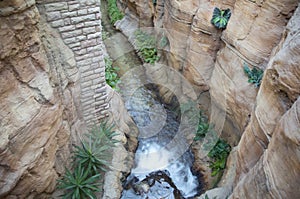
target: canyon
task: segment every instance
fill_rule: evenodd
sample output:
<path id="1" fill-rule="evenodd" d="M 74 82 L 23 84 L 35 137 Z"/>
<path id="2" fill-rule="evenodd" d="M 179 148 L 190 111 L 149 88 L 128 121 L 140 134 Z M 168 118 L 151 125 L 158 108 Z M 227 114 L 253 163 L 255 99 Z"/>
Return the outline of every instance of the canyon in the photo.
<path id="1" fill-rule="evenodd" d="M 230 144 L 232 149 L 227 160 L 226 168 L 220 181 L 216 184 L 209 167 L 205 166 L 208 161 L 199 144 L 191 144 L 195 159 L 194 168 L 203 174 L 206 192 L 195 198 L 245 198 L 249 199 L 282 198 L 289 199 L 300 198 L 300 154 L 299 150 L 300 140 L 300 13 L 299 2 L 295 0 L 227 0 L 223 1 L 195 0 L 121 0 L 116 3 L 125 14 L 123 19 L 116 22 L 115 26 L 133 43 L 130 36 L 136 28 L 156 30 L 168 38 L 168 48 L 160 48 L 162 57 L 159 63 L 170 67 L 174 72 L 159 65 L 148 67 L 149 78 L 162 84 L 170 84 L 178 88 L 179 95 L 188 96 L 196 100 L 199 106 L 207 113 L 219 136 Z M 73 146 L 79 144 L 82 135 L 92 126 L 105 118 L 116 124 L 116 129 L 120 142 L 113 152 L 112 165 L 115 169 L 107 172 L 104 177 L 103 192 L 99 198 L 120 198 L 123 187 L 121 181 L 128 176 L 133 165 L 134 153 L 138 145 L 138 129 L 127 111 L 122 97 L 105 83 L 105 65 L 104 58 L 107 54 L 103 40 L 103 31 L 101 23 L 100 1 L 92 0 L 1 0 L 0 5 L 0 183 L 0 198 L 57 198 L 56 189 L 57 180 L 65 173 L 65 167 L 70 167 L 70 159 Z M 231 10 L 231 16 L 225 30 L 218 29 L 210 23 L 214 7 Z M 260 86 L 256 87 L 248 81 L 243 68 L 245 64 L 252 68 L 265 70 Z M 165 87 L 159 87 L 158 92 L 166 103 L 171 103 L 174 93 Z M 171 78 L 177 71 L 192 88 L 185 86 L 183 81 Z"/>

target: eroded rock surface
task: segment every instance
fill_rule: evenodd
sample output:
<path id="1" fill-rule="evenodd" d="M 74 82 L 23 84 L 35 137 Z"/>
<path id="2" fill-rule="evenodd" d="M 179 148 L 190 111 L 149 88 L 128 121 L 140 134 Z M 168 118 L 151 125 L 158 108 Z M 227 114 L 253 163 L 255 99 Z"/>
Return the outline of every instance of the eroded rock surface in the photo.
<path id="1" fill-rule="evenodd" d="M 76 96 L 80 95 L 79 75 L 75 63 L 74 55 L 64 44 L 55 31 L 42 22 L 37 8 L 28 1 L 1 1 L 0 31 L 0 103 L 1 107 L 0 134 L 0 157 L 1 161 L 0 170 L 0 198 L 27 198 L 46 197 L 55 189 L 57 177 L 63 173 L 65 168 L 69 163 L 71 144 L 78 142 L 78 135 L 83 132 L 84 126 L 79 113 L 80 104 Z M 6 13 L 8 8 L 10 12 Z"/>
<path id="2" fill-rule="evenodd" d="M 236 185 L 231 198 L 298 198 L 299 194 L 293 185 L 298 185 L 299 155 L 296 151 L 299 135 L 297 115 L 300 88 L 299 81 L 299 45 L 299 18 L 299 2 L 295 0 L 243 1 L 230 0 L 226 1 L 195 1 L 191 0 L 183 1 L 176 1 L 164 0 L 164 12 L 161 23 L 157 23 L 154 16 L 154 26 L 166 28 L 167 36 L 170 43 L 170 48 L 168 54 L 168 65 L 181 72 L 192 85 L 200 96 L 203 91 L 209 91 L 211 99 L 211 108 L 217 112 L 226 112 L 226 119 L 224 123 L 222 135 L 232 146 L 236 146 L 229 159 L 232 168 L 226 172 L 221 184 L 232 190 Z M 214 6 L 224 9 L 231 8 L 232 15 L 225 31 L 217 30 L 210 22 Z M 259 89 L 247 82 L 248 79 L 243 70 L 244 63 L 251 68 L 255 67 L 265 70 L 262 84 Z M 221 120 L 224 115 L 215 116 L 216 121 Z M 292 158 L 283 157 L 283 153 Z M 293 170 L 289 175 L 289 170 Z"/>
<path id="3" fill-rule="evenodd" d="M 122 180 L 125 180 L 130 171 L 133 166 L 134 158 L 134 154 L 137 144 L 138 129 L 127 111 L 120 95 L 109 87 L 108 90 L 108 101 L 110 102 L 109 117 L 109 122 L 115 124 L 116 132 L 119 134 L 116 139 L 120 141 L 113 150 L 111 169 L 110 171 L 106 172 L 104 182 L 103 190 L 104 190 L 102 198 L 107 199 L 111 199 L 120 198 L 123 189 L 122 184 Z"/>

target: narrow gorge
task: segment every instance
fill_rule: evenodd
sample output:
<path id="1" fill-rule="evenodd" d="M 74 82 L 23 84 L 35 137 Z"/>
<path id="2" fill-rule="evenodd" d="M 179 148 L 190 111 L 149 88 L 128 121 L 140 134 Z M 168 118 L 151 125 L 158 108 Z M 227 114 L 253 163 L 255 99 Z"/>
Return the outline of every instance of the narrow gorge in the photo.
<path id="1" fill-rule="evenodd" d="M 1 199 L 38 198 L 63 198 L 143 199 L 168 198 L 181 199 L 295 199 L 300 198 L 300 65 L 300 1 L 294 0 L 133 0 L 0 0 L 0 194 Z"/>

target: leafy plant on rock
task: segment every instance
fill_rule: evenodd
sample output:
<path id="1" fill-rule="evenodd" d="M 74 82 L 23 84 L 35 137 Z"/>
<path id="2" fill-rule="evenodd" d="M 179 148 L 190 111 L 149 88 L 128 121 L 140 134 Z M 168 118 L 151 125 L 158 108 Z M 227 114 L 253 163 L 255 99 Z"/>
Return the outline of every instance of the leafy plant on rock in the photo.
<path id="1" fill-rule="evenodd" d="M 260 86 L 264 71 L 261 69 L 259 69 L 255 67 L 251 70 L 245 62 L 244 65 L 244 71 L 245 73 L 248 77 L 248 82 L 254 84 L 254 85 L 256 88 Z"/>
<path id="2" fill-rule="evenodd" d="M 229 144 L 227 144 L 225 140 L 219 139 L 215 145 L 208 154 L 208 158 L 209 157 L 213 160 L 210 165 L 210 167 L 212 170 L 212 176 L 215 176 L 221 172 L 225 169 L 226 165 L 227 158 L 230 152 L 231 148 Z"/>
<path id="3" fill-rule="evenodd" d="M 206 116 L 200 111 L 200 115 L 199 120 L 197 131 L 195 134 L 194 141 L 198 141 L 204 138 L 208 132 L 213 131 L 213 130 L 212 126 L 208 123 L 208 120 Z"/>
<path id="4" fill-rule="evenodd" d="M 108 3 L 108 13 L 110 20 L 111 24 L 115 25 L 116 21 L 121 20 L 124 16 L 124 15 L 119 9 L 117 6 L 116 0 L 109 0 L 107 1 Z"/>
<path id="5" fill-rule="evenodd" d="M 215 7 L 213 13 L 212 20 L 211 18 L 211 23 L 217 28 L 221 29 L 225 29 L 229 20 L 231 16 L 231 12 L 230 9 L 222 10 L 218 9 L 220 8 Z"/>
<path id="6" fill-rule="evenodd" d="M 157 53 L 156 44 L 155 38 L 147 33 L 140 30 L 136 30 L 138 31 L 135 31 L 136 47 L 137 45 L 139 55 L 141 56 L 144 62 L 153 64 L 160 59 Z"/>
<path id="7" fill-rule="evenodd" d="M 119 78 L 116 71 L 120 70 L 119 69 L 118 67 L 114 67 L 113 65 L 113 61 L 110 58 L 106 57 L 104 58 L 105 64 L 105 76 L 107 84 L 111 86 L 114 89 L 116 89 L 117 83 L 119 82 Z"/>

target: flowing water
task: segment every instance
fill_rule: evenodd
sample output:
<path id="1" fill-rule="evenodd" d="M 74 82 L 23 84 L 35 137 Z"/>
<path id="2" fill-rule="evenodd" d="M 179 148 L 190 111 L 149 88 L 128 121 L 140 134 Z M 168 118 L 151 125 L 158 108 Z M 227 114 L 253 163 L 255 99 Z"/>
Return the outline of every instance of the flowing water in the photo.
<path id="1" fill-rule="evenodd" d="M 157 85 L 147 84 L 147 75 L 132 72 L 130 78 L 122 79 L 120 91 L 128 111 L 139 128 L 140 134 L 138 147 L 135 156 L 135 165 L 127 179 L 124 183 L 124 189 L 121 199 L 157 199 L 170 199 L 191 198 L 200 193 L 201 189 L 197 175 L 193 174 L 191 169 L 193 161 L 193 155 L 189 149 L 179 157 L 175 154 L 177 150 L 176 147 L 171 150 L 167 149 L 165 146 L 172 141 L 179 127 L 180 114 L 162 102 L 157 94 L 155 87 Z M 105 5 L 102 0 L 102 11 L 103 29 L 109 33 L 110 37 L 104 41 L 109 55 L 113 58 L 114 62 L 120 69 L 118 72 L 119 76 L 123 76 L 129 70 L 142 64 L 126 37 L 112 28 L 105 16 Z M 143 85 L 135 88 L 130 85 Z M 175 99 L 174 105 L 178 105 Z M 134 92 L 130 89 L 135 89 Z"/>

